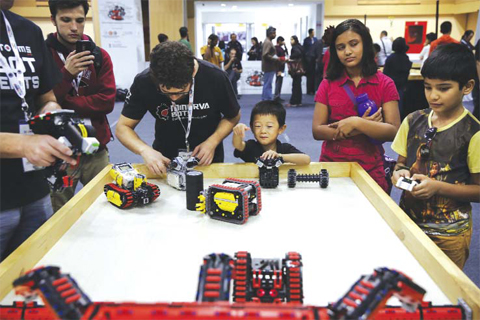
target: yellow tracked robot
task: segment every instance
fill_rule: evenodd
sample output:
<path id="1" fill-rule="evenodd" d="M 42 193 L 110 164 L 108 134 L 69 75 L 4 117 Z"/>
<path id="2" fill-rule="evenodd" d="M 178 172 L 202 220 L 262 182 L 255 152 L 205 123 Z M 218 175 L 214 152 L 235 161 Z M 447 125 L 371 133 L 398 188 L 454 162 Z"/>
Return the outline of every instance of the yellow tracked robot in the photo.
<path id="1" fill-rule="evenodd" d="M 261 189 L 258 181 L 251 181 L 231 178 L 224 180 L 223 184 L 214 184 L 200 194 L 199 201 L 196 206 L 197 211 L 207 213 L 211 218 L 237 224 L 243 224 L 248 221 L 249 216 L 257 215 L 261 210 L 262 205 L 261 200 Z"/>
<path id="2" fill-rule="evenodd" d="M 118 208 L 124 209 L 132 206 L 133 205 L 144 205 L 152 202 L 160 196 L 160 191 L 157 185 L 148 183 L 145 175 L 138 173 L 130 163 L 121 163 L 112 165 L 112 169 L 110 170 L 110 174 L 115 182 L 104 185 L 104 192 L 108 201 Z"/>

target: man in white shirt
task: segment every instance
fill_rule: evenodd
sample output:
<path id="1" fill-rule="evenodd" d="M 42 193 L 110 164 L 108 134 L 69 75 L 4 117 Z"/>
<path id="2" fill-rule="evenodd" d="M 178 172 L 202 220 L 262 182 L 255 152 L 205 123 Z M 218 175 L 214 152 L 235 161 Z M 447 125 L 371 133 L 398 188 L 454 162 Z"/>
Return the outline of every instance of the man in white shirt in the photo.
<path id="1" fill-rule="evenodd" d="M 380 66 L 384 66 L 386 59 L 392 52 L 392 41 L 387 37 L 388 33 L 385 30 L 381 32 L 380 37 L 380 41 L 377 41 L 381 49 L 379 53 L 378 54 L 378 65 Z"/>

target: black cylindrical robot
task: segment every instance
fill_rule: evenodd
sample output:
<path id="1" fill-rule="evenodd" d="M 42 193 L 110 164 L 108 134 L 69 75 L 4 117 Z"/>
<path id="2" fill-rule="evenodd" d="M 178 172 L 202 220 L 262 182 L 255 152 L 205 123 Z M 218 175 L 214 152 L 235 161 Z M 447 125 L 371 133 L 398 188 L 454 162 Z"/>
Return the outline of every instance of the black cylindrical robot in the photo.
<path id="1" fill-rule="evenodd" d="M 196 204 L 198 201 L 199 192 L 203 191 L 203 173 L 195 170 L 191 170 L 186 172 L 186 199 L 187 209 L 194 211 L 196 210 Z"/>

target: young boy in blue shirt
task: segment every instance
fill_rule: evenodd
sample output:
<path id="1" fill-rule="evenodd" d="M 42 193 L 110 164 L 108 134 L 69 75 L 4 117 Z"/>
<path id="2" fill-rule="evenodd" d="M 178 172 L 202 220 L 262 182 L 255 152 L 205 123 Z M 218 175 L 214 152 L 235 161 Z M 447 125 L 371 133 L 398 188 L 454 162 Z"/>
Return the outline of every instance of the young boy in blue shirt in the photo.
<path id="1" fill-rule="evenodd" d="M 407 214 L 445 253 L 458 266 L 462 269 L 468 257 L 472 230 L 472 208 L 469 202 L 480 202 L 480 123 L 462 104 L 462 98 L 473 90 L 475 75 L 475 62 L 473 54 L 465 46 L 458 44 L 448 44 L 437 47 L 425 62 L 421 73 L 424 78 L 425 94 L 430 108 L 412 113 L 404 120 L 392 145 L 392 149 L 399 154 L 397 164 L 392 179 L 394 186 L 402 176 L 418 182 L 410 192 L 404 191 L 401 198 L 400 205 Z"/>
<path id="2" fill-rule="evenodd" d="M 306 165 L 310 163 L 310 157 L 297 149 L 289 143 L 283 143 L 278 140 L 278 136 L 285 131 L 286 127 L 285 121 L 286 115 L 285 109 L 281 103 L 276 101 L 266 100 L 256 104 L 252 110 L 250 121 L 250 128 L 244 124 L 240 123 L 235 126 L 233 130 L 233 146 L 235 147 L 234 156 L 240 158 L 246 162 L 256 162 L 257 158 L 266 159 L 272 159 L 282 157 L 284 161 L 300 165 Z M 245 131 L 252 130 L 256 140 L 252 139 L 245 142 Z"/>

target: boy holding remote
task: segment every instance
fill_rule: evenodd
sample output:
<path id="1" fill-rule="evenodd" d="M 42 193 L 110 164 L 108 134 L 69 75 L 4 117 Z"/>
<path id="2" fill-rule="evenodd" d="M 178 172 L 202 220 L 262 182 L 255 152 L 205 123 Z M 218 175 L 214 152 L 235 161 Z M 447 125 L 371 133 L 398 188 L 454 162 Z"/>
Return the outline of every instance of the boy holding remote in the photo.
<path id="1" fill-rule="evenodd" d="M 480 202 L 480 123 L 462 104 L 463 97 L 471 92 L 474 86 L 475 62 L 473 54 L 465 47 L 459 44 L 447 44 L 437 48 L 425 62 L 422 72 L 424 78 L 425 94 L 430 108 L 412 113 L 403 122 L 392 145 L 392 149 L 400 155 L 392 179 L 393 184 L 399 186 L 406 185 L 404 189 L 411 188 L 411 192 L 404 191 L 399 204 L 407 214 L 445 253 L 458 266 L 462 269 L 468 257 L 472 228 L 472 208 L 469 202 Z"/>

